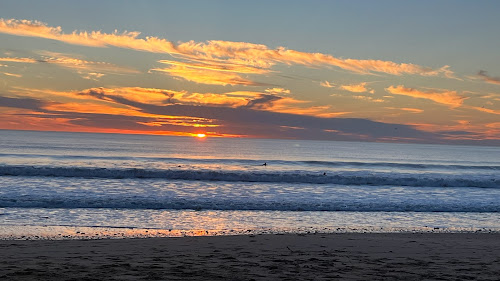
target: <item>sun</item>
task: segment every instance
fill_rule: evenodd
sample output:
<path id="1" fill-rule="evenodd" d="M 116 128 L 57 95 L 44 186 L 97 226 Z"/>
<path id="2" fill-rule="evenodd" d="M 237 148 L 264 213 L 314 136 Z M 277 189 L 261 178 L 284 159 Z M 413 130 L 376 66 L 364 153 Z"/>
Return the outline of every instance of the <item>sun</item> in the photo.
<path id="1" fill-rule="evenodd" d="M 201 138 L 205 138 L 206 136 L 207 135 L 203 133 L 200 133 L 196 134 L 196 137 Z"/>

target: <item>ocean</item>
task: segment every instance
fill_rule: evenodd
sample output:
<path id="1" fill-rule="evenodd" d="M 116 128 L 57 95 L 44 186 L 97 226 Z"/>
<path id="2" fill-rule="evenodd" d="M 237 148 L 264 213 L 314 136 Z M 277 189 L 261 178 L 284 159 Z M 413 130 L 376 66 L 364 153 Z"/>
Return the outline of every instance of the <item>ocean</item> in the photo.
<path id="1" fill-rule="evenodd" d="M 0 239 L 60 239 L 243 234 L 297 232 L 454 232 L 500 231 L 500 147 L 293 140 L 193 137 L 0 130 Z"/>

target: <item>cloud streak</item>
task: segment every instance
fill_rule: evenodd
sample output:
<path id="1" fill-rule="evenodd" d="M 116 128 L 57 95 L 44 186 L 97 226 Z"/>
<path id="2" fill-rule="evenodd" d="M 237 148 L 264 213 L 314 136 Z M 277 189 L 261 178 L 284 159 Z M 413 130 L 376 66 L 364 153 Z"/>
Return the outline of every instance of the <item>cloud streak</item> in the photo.
<path id="1" fill-rule="evenodd" d="M 439 91 L 432 90 L 430 91 L 422 91 L 415 89 L 411 88 L 407 88 L 401 85 L 397 86 L 391 86 L 385 89 L 389 93 L 397 95 L 402 95 L 417 98 L 430 100 L 434 102 L 448 106 L 452 108 L 461 106 L 466 98 L 458 95 L 456 91 L 443 90 Z"/>
<path id="2" fill-rule="evenodd" d="M 23 76 L 20 74 L 18 74 L 6 72 L 2 72 L 4 75 L 12 77 L 20 78 Z"/>
<path id="3" fill-rule="evenodd" d="M 448 77 L 453 74 L 446 65 L 438 70 L 413 64 L 377 60 L 340 59 L 328 54 L 302 52 L 281 47 L 271 49 L 264 45 L 244 42 L 235 42 L 215 40 L 204 42 L 187 41 L 176 44 L 166 39 L 151 36 L 139 39 L 140 32 L 122 32 L 104 33 L 100 31 L 74 31 L 70 33 L 64 33 L 61 27 L 52 27 L 43 22 L 26 20 L 8 19 L 0 19 L 0 32 L 13 35 L 35 37 L 50 39 L 72 44 L 95 47 L 116 47 L 156 53 L 176 54 L 191 59 L 199 59 L 233 65 L 235 64 L 267 69 L 278 63 L 291 65 L 296 64 L 308 66 L 334 66 L 349 71 L 362 74 L 384 73 L 393 75 L 414 74 L 412 75 L 433 76 L 444 75 Z M 170 72 L 179 75 L 186 75 L 186 69 L 181 70 L 178 66 Z M 194 75 L 192 70 L 190 75 Z"/>
<path id="4" fill-rule="evenodd" d="M 265 74 L 270 72 L 270 70 L 260 68 L 247 65 L 236 64 L 226 63 L 222 63 L 214 61 L 209 61 L 187 62 L 183 62 L 168 60 L 161 60 L 157 62 L 164 64 L 199 69 L 206 70 L 237 73 L 254 74 Z"/>
<path id="5" fill-rule="evenodd" d="M 92 72 L 101 72 L 117 74 L 136 74 L 140 72 L 132 68 L 122 67 L 110 63 L 104 62 L 89 61 L 77 58 L 71 57 L 65 54 L 50 52 L 41 52 L 44 56 L 37 62 L 43 63 L 54 64 L 62 67 L 81 71 Z"/>
<path id="6" fill-rule="evenodd" d="M 37 63 L 40 62 L 36 60 L 31 58 L 26 58 L 8 57 L 0 57 L 0 61 L 7 62 L 24 63 Z"/>
<path id="7" fill-rule="evenodd" d="M 368 92 L 373 94 L 374 92 L 374 90 L 373 89 L 369 89 L 366 87 L 367 83 L 368 82 L 364 82 L 359 84 L 345 85 L 341 85 L 340 87 L 341 89 L 356 93 L 361 93 Z"/>
<path id="8" fill-rule="evenodd" d="M 379 103 L 385 102 L 385 100 L 377 98 L 374 98 L 370 96 L 364 96 L 354 95 L 356 96 L 351 96 L 355 99 L 367 101 Z"/>
<path id="9" fill-rule="evenodd" d="M 23 57 L 0 57 L 0 61 L 6 62 L 17 63 L 40 64 L 49 64 L 56 65 L 60 67 L 76 71 L 78 73 L 85 79 L 97 80 L 106 74 L 136 74 L 140 72 L 131 68 L 118 66 L 107 62 L 102 62 L 90 61 L 72 57 L 68 55 L 59 53 L 49 52 L 39 52 L 42 56 L 38 59 Z"/>
<path id="10" fill-rule="evenodd" d="M 328 88 L 332 88 L 335 87 L 335 84 L 333 83 L 328 82 L 330 81 L 322 81 L 321 83 L 320 81 L 320 86 Z"/>
<path id="11" fill-rule="evenodd" d="M 258 86 L 266 85 L 266 84 L 255 82 L 249 79 L 243 78 L 239 74 L 228 72 L 223 72 L 211 70 L 193 68 L 184 66 L 174 65 L 168 68 L 154 68 L 149 71 L 164 73 L 174 77 L 181 78 L 185 80 L 197 83 L 215 85 L 223 85 L 221 86 L 230 85 Z"/>

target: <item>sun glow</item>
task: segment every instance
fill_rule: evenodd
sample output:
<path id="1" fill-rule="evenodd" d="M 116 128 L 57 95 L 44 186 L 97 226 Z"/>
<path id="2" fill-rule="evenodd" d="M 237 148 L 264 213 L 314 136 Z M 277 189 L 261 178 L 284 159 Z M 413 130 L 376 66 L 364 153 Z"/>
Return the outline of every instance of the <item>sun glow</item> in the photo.
<path id="1" fill-rule="evenodd" d="M 200 133 L 196 134 L 196 137 L 201 138 L 205 138 L 206 136 L 207 135 L 203 133 Z"/>

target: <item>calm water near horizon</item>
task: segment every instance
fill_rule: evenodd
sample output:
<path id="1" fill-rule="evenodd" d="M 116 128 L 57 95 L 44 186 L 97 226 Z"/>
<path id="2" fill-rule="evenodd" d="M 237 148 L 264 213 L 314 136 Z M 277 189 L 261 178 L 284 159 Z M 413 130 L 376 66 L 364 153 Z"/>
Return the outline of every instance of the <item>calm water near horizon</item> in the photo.
<path id="1" fill-rule="evenodd" d="M 141 236 L 212 235 L 242 233 L 324 231 L 500 231 L 500 147 L 286 140 L 201 138 L 161 136 L 15 131 L 0 130 L 0 238 L 21 238 L 25 236 L 38 236 L 44 238 L 76 237 Z"/>

